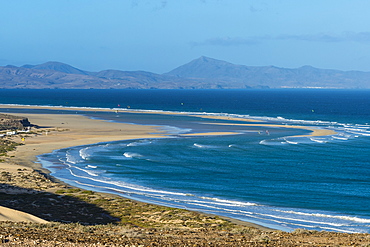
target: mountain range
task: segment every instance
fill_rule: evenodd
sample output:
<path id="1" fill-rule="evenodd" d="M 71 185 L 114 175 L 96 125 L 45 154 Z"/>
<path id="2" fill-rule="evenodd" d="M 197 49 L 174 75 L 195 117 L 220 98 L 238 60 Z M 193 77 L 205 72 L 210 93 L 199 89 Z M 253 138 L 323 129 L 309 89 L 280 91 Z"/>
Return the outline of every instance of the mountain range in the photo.
<path id="1" fill-rule="evenodd" d="M 227 62 L 203 56 L 163 74 L 159 74 L 143 71 L 104 70 L 99 72 L 91 72 L 82 70 L 61 62 L 48 62 L 37 65 L 24 65 L 20 67 L 10 65 L 6 66 L 0 66 L 0 88 L 57 89 L 175 89 L 234 89 L 257 88 L 346 88 L 359 89 L 370 88 L 370 72 L 320 69 L 309 66 L 291 69 L 271 66 L 253 66 L 237 65 Z"/>

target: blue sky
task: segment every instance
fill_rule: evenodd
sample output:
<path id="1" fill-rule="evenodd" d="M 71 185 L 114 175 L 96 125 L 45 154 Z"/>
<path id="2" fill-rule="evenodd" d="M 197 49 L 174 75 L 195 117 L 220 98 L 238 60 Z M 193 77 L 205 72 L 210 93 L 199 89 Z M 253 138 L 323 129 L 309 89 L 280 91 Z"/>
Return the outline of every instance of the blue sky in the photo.
<path id="1" fill-rule="evenodd" d="M 295 68 L 306 65 L 329 69 L 370 71 L 370 1 L 365 0 L 247 0 L 33 0 L 0 0 L 0 65 L 40 64 L 49 61 L 63 62 L 84 70 L 97 71 L 108 69 L 131 70 L 143 70 L 158 73 L 164 73 L 201 56 L 206 56 L 238 64 L 253 66 L 264 66 L 271 65 L 287 68 Z"/>

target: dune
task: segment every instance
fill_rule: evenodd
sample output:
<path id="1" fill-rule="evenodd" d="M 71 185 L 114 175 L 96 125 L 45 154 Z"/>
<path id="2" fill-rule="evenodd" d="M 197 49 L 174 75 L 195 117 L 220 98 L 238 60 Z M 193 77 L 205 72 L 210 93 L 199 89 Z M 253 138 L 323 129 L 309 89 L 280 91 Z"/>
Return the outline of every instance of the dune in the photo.
<path id="1" fill-rule="evenodd" d="M 44 223 L 48 223 L 48 221 L 44 220 L 33 215 L 16 210 L 0 206 L 0 221 L 4 221 L 23 222 Z"/>

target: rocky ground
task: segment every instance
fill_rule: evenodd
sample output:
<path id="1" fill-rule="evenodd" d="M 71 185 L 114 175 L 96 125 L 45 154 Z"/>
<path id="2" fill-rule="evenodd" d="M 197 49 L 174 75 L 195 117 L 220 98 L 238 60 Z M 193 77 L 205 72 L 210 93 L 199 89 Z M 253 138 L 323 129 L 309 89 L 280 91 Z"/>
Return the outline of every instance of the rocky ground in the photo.
<path id="1" fill-rule="evenodd" d="M 1 114 L 0 112 L 0 131 L 5 130 L 21 130 L 31 125 L 27 118 L 10 115 L 6 114 Z"/>
<path id="2" fill-rule="evenodd" d="M 114 225 L 84 226 L 73 224 L 60 224 L 40 225 L 20 223 L 4 223 L 1 225 L 0 240 L 1 246 L 113 246 L 223 246 L 368 246 L 369 240 L 368 235 L 357 235 L 321 232 L 314 232 L 298 231 L 291 233 L 277 232 L 265 232 L 251 228 L 237 228 L 229 230 L 221 230 L 210 228 L 185 229 L 171 228 L 136 228 Z"/>

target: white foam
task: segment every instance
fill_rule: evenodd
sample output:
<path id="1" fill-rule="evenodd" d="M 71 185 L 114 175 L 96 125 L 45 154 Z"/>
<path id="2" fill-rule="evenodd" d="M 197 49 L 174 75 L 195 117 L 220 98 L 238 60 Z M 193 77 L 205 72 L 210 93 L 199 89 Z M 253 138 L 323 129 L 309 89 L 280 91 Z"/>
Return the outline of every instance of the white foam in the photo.
<path id="1" fill-rule="evenodd" d="M 219 148 L 216 146 L 211 145 L 207 145 L 195 143 L 192 145 L 198 148 L 208 148 L 212 149 L 215 148 Z"/>
<path id="2" fill-rule="evenodd" d="M 292 214 L 308 216 L 311 216 L 325 218 L 330 218 L 339 219 L 343 220 L 356 222 L 361 223 L 370 223 L 370 219 L 366 219 L 357 217 L 350 216 L 336 215 L 332 215 L 316 213 L 308 213 L 296 211 L 289 210 L 291 211 L 277 210 L 275 210 L 275 211 L 287 213 Z"/>
<path id="3" fill-rule="evenodd" d="M 347 140 L 350 138 L 346 137 L 336 136 L 332 136 L 332 138 L 340 140 Z"/>
<path id="4" fill-rule="evenodd" d="M 370 132 L 366 131 L 365 133 L 365 131 L 361 132 L 355 131 L 347 131 L 350 133 L 357 135 L 366 136 L 370 136 Z"/>
<path id="5" fill-rule="evenodd" d="M 244 202 L 229 200 L 222 199 L 210 197 L 200 197 L 201 199 L 205 199 L 207 200 L 219 202 L 223 203 L 222 205 L 240 206 L 257 206 L 259 205 L 255 203 L 245 202 Z"/>
<path id="6" fill-rule="evenodd" d="M 90 150 L 90 147 L 86 147 L 86 148 L 81 149 L 79 152 L 80 157 L 85 160 L 86 160 L 92 155 L 87 151 Z"/>
<path id="7" fill-rule="evenodd" d="M 295 228 L 299 227 L 302 228 L 318 228 L 325 229 L 340 232 L 355 232 L 353 231 L 345 230 L 337 227 L 346 227 L 346 224 L 324 221 L 318 221 L 306 219 L 294 218 L 281 215 L 275 215 L 264 213 L 259 213 L 255 211 L 252 212 L 243 210 L 233 209 L 218 207 L 217 205 L 224 206 L 221 204 L 214 204 L 210 205 L 205 203 L 206 202 L 198 201 L 194 200 L 189 202 L 189 204 L 204 207 L 213 209 L 218 211 L 219 210 L 225 211 L 231 214 L 236 215 L 249 217 L 254 218 L 261 220 L 266 220 L 277 223 L 281 225 L 289 226 Z"/>
<path id="8" fill-rule="evenodd" d="M 125 152 L 123 155 L 127 158 L 136 158 L 141 157 L 143 156 L 137 153 L 129 152 Z"/>
<path id="9" fill-rule="evenodd" d="M 290 141 L 285 138 L 283 139 L 289 144 L 294 144 L 295 145 L 299 143 L 297 142 Z"/>
<path id="10" fill-rule="evenodd" d="M 345 225 L 347 224 L 333 222 L 325 221 L 319 221 L 311 219 L 303 218 L 291 217 L 287 215 L 286 216 L 282 215 L 278 215 L 266 213 L 250 212 L 241 210 L 237 210 L 229 209 L 229 211 L 232 211 L 236 213 L 251 214 L 262 216 L 266 219 L 267 217 L 270 220 L 275 221 L 272 219 L 276 219 L 279 223 L 282 223 L 284 219 L 285 224 L 295 225 L 304 223 L 307 227 L 307 223 L 314 224 L 316 225 L 309 226 L 312 228 L 317 227 L 321 227 L 324 225 L 339 227 L 347 226 Z M 282 211 L 282 210 L 279 212 L 289 213 L 289 211 Z M 274 210 L 277 211 L 279 210 Z M 300 222 L 302 223 L 297 223 Z"/>
<path id="11" fill-rule="evenodd" d="M 66 162 L 70 163 L 71 164 L 77 164 L 80 160 L 75 156 L 68 151 L 66 153 Z"/>
<path id="12" fill-rule="evenodd" d="M 310 138 L 311 141 L 319 143 L 326 143 L 327 141 L 328 140 L 315 138 Z"/>
<path id="13" fill-rule="evenodd" d="M 88 177 L 76 174 L 72 169 L 69 169 L 70 173 L 75 177 L 77 177 L 82 178 L 101 183 L 114 185 L 119 187 L 120 188 L 121 188 L 123 192 L 125 188 L 131 190 L 129 191 L 126 190 L 127 193 L 135 193 L 144 192 L 163 196 L 164 195 L 190 196 L 189 195 L 189 194 L 178 192 L 174 192 L 162 190 L 158 190 L 142 186 L 136 185 L 131 184 L 120 181 L 107 180 L 106 178 L 99 176 L 95 173 L 76 167 L 70 167 L 72 168 L 80 170 L 94 177 Z M 114 188 L 108 187 L 112 190 Z"/>
<path id="14" fill-rule="evenodd" d="M 72 168 L 80 170 L 88 174 L 88 175 L 96 177 L 100 175 L 96 172 L 93 172 L 90 170 L 83 169 L 78 167 L 72 167 Z"/>
<path id="15" fill-rule="evenodd" d="M 128 144 L 127 143 L 127 147 L 138 146 L 148 145 L 152 143 L 152 141 L 146 140 L 140 140 L 132 142 Z"/>
<path id="16" fill-rule="evenodd" d="M 284 145 L 288 143 L 284 141 L 283 142 L 279 139 L 266 139 L 259 142 L 259 144 L 263 145 L 271 146 L 280 145 Z"/>

